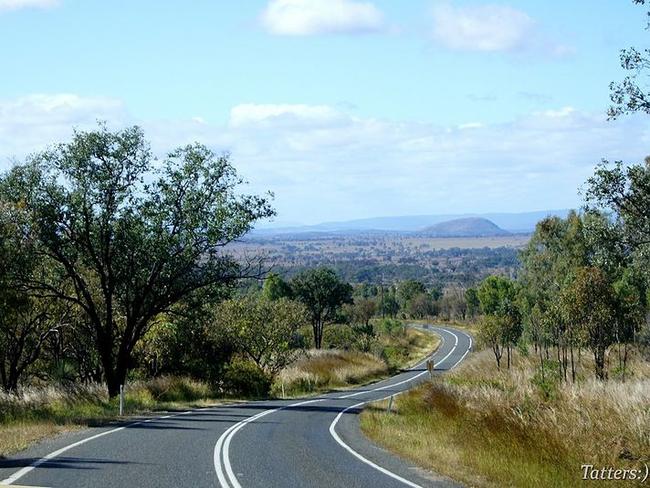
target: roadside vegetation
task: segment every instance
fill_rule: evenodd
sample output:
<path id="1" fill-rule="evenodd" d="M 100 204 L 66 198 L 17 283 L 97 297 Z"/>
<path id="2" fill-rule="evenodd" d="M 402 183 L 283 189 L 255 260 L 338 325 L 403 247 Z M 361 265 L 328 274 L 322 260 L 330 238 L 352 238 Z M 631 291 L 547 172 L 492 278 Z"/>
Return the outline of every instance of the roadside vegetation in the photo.
<path id="1" fill-rule="evenodd" d="M 636 353 L 631 354 L 627 379 L 613 379 L 605 384 L 597 378 L 586 354 L 579 361 L 580 380 L 575 383 L 562 381 L 562 375 L 557 365 L 547 364 L 544 378 L 533 354 L 525 355 L 519 350 L 513 352 L 511 369 L 497 369 L 491 350 L 485 349 L 471 355 L 454 371 L 397 398 L 393 414 L 386 413 L 386 402 L 374 404 L 363 413 L 361 419 L 362 430 L 374 441 L 420 465 L 473 486 L 497 487 L 504 486 L 531 487 L 540 486 L 573 487 L 580 483 L 583 464 L 622 468 L 637 468 L 650 460 L 650 416 L 647 408 L 650 403 L 650 364 Z"/>
<path id="2" fill-rule="evenodd" d="M 475 289 L 479 313 L 475 325 L 480 352 L 473 353 L 458 369 L 398 398 L 395 415 L 386 413 L 384 404 L 375 404 L 362 415 L 362 428 L 369 437 L 419 464 L 475 486 L 572 487 L 592 478 L 600 485 L 641 485 L 650 459 L 650 274 L 650 156 L 641 164 L 601 161 L 583 189 L 584 205 L 581 212 L 571 212 L 566 219 L 549 217 L 539 222 L 527 246 L 519 253 L 520 266 L 515 276 L 490 276 Z M 629 73 L 622 83 L 612 83 L 610 118 L 634 112 L 650 113 L 650 96 L 638 80 L 650 64 L 646 53 L 633 48 L 621 51 L 621 64 Z M 633 0 L 636 4 L 647 5 L 646 0 Z"/>
<path id="3" fill-rule="evenodd" d="M 25 387 L 17 393 L 0 393 L 0 458 L 28 447 L 31 443 L 52 435 L 85 427 L 102 425 L 119 419 L 119 398 L 109 398 L 104 384 L 96 383 L 65 385 L 57 384 Z M 124 405 L 124 416 L 143 414 L 158 410 L 171 410 L 217 404 L 219 395 L 208 383 L 187 378 L 165 376 L 145 381 L 140 380 L 130 383 L 125 390 Z"/>
<path id="4" fill-rule="evenodd" d="M 361 383 L 391 373 L 433 344 L 411 332 L 396 317 L 401 307 L 396 301 L 380 302 L 378 288 L 352 286 L 327 267 L 307 269 L 288 280 L 267 271 L 268 265 L 259 256 L 233 257 L 226 246 L 249 232 L 257 221 L 274 215 L 269 196 L 247 195 L 228 156 L 218 155 L 200 144 L 185 146 L 156 161 L 138 126 L 112 132 L 101 123 L 95 131 L 75 132 L 70 142 L 59 144 L 29 158 L 0 177 L 0 456 L 25 447 L 29 442 L 60 431 L 114 420 L 117 416 L 120 388 L 125 387 L 125 415 L 214 403 L 220 399 L 265 398 L 278 393 L 278 378 L 303 369 L 310 375 L 308 382 L 286 382 L 289 393 L 309 392 Z"/>
<path id="5" fill-rule="evenodd" d="M 371 324 L 373 332 L 369 343 L 364 347 L 360 347 L 358 342 L 342 340 L 342 336 L 353 337 L 354 331 L 347 325 L 335 325 L 330 328 L 333 332 L 326 339 L 332 340 L 326 344 L 340 348 L 309 349 L 302 358 L 280 372 L 273 385 L 273 391 L 276 396 L 297 396 L 309 393 L 347 387 L 366 383 L 380 379 L 401 369 L 411 366 L 436 350 L 440 342 L 436 335 L 406 327 L 401 322 L 388 319 Z"/>

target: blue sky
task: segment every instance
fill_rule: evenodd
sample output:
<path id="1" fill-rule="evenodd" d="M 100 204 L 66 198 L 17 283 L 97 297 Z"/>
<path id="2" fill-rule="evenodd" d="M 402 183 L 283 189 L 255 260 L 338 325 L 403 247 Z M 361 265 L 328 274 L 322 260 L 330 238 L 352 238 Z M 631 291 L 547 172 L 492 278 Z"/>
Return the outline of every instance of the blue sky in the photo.
<path id="1" fill-rule="evenodd" d="M 116 127 L 136 123 L 142 125 L 159 153 L 195 139 L 232 154 L 234 163 L 256 191 L 274 190 L 279 223 L 306 223 L 385 215 L 536 210 L 580 205 L 577 189 L 602 157 L 636 161 L 648 154 L 649 123 L 642 117 L 628 117 L 616 122 L 605 121 L 609 82 L 624 76 L 618 64 L 618 49 L 632 45 L 647 47 L 644 11 L 627 0 L 552 2 L 544 1 L 342 0 L 146 1 L 0 0 L 0 169 L 49 143 L 69 137 L 71 127 L 90 127 L 99 118 Z"/>

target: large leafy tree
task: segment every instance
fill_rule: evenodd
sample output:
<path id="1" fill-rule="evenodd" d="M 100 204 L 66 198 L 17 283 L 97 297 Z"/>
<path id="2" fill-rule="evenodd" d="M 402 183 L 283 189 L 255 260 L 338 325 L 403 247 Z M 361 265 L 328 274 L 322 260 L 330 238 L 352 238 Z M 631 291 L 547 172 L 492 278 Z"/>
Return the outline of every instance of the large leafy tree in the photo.
<path id="1" fill-rule="evenodd" d="M 232 342 L 238 351 L 242 352 L 260 368 L 270 375 L 274 375 L 296 358 L 300 351 L 290 346 L 299 328 L 308 323 L 306 310 L 302 304 L 283 298 L 271 300 L 265 298 L 259 299 L 253 296 L 242 298 L 229 300 L 222 303 L 216 312 L 216 331 L 225 333 Z"/>
<path id="2" fill-rule="evenodd" d="M 509 369 L 511 364 L 512 348 L 518 341 L 522 333 L 520 314 L 516 303 L 517 291 L 514 282 L 507 278 L 499 276 L 488 276 L 481 284 L 478 289 L 478 296 L 482 310 L 485 315 L 481 327 L 483 337 L 488 337 L 487 343 L 493 348 L 498 367 L 500 364 L 500 360 L 503 348 L 507 353 L 507 364 Z M 495 341 L 500 342 L 500 346 L 495 348 Z"/>
<path id="3" fill-rule="evenodd" d="M 562 302 L 570 321 L 578 326 L 583 334 L 587 345 L 594 355 L 595 372 L 598 378 L 605 379 L 606 375 L 605 363 L 607 350 L 616 339 L 613 325 L 616 320 L 616 307 L 615 292 L 604 273 L 599 268 L 585 267 L 577 270 L 575 278 L 563 293 Z"/>
<path id="4" fill-rule="evenodd" d="M 332 269 L 322 267 L 304 271 L 295 277 L 291 283 L 294 296 L 305 305 L 309 313 L 313 330 L 315 348 L 320 349 L 322 345 L 323 331 L 326 323 L 335 319 L 343 304 L 352 302 L 352 286 L 340 280 Z"/>
<path id="5" fill-rule="evenodd" d="M 47 264 L 38 258 L 38 244 L 27 223 L 27 213 L 24 206 L 0 202 L 0 386 L 6 391 L 15 391 L 34 363 L 39 359 L 48 339 L 70 322 L 70 308 L 52 299 L 35 297 L 28 294 L 24 288 L 24 280 L 48 274 Z"/>
<path id="6" fill-rule="evenodd" d="M 95 333 L 95 342 L 110 396 L 115 396 L 126 377 L 134 348 L 157 316 L 200 290 L 233 285 L 239 278 L 258 273 L 253 263 L 241 264 L 224 252 L 224 246 L 249 231 L 256 220 L 273 215 L 267 198 L 241 194 L 241 181 L 227 156 L 218 156 L 204 146 L 196 144 L 177 149 L 159 162 L 154 158 L 141 130 L 137 126 L 114 132 L 102 125 L 91 132 L 75 132 L 72 140 L 29 158 L 25 164 L 16 167 L 0 181 L 0 199 L 25 206 L 31 213 L 31 225 L 38 236 L 40 257 L 53 263 L 53 276 L 31 279 L 28 286 L 44 297 L 53 297 L 82 308 Z"/>

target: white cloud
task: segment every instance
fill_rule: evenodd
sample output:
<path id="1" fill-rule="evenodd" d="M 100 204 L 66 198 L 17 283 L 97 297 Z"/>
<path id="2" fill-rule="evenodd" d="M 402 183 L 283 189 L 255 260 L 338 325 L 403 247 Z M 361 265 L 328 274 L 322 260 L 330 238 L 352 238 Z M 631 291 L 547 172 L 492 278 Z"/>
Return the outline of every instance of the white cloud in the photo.
<path id="1" fill-rule="evenodd" d="M 231 108 L 229 124 L 233 127 L 268 125 L 272 124 L 276 126 L 280 124 L 284 125 L 299 124 L 303 126 L 308 123 L 313 124 L 318 124 L 340 120 L 341 116 L 340 112 L 328 106 L 320 105 L 315 106 L 311 105 L 297 104 L 242 104 Z"/>
<path id="2" fill-rule="evenodd" d="M 266 30 L 272 34 L 300 36 L 343 33 L 348 34 L 375 32 L 381 30 L 384 26 L 384 18 L 382 12 L 370 2 L 351 0 L 271 0 L 262 14 L 261 21 Z"/>
<path id="3" fill-rule="evenodd" d="M 82 97 L 72 94 L 36 94 L 7 100 L 0 100 L 0 145 L 3 157 L 22 157 L 29 152 L 41 149 L 49 144 L 63 140 L 69 137 L 72 127 L 86 128 L 95 125 L 97 120 L 108 120 L 121 125 L 128 118 L 125 107 L 120 100 L 104 97 Z"/>
<path id="4" fill-rule="evenodd" d="M 319 221 L 381 215 L 519 210 L 566 207 L 578 204 L 577 188 L 585 181 L 601 158 L 642 161 L 650 144 L 650 125 L 644 118 L 631 117 L 609 123 L 603 114 L 586 113 L 571 107 L 549 107 L 503 124 L 472 123 L 451 127 L 415 122 L 383 120 L 352 115 L 343 109 L 324 105 L 296 105 L 247 104 L 234 107 L 226 124 L 217 124 L 194 117 L 180 120 L 139 120 L 131 116 L 119 100 L 107 98 L 88 98 L 72 95 L 38 95 L 0 102 L 0 169 L 8 167 L 10 156 L 21 157 L 54 142 L 68 140 L 73 125 L 82 128 L 94 127 L 96 119 L 106 119 L 114 128 L 138 122 L 143 127 L 157 155 L 177 146 L 198 140 L 219 151 L 231 151 L 237 169 L 250 180 L 252 191 L 274 190 L 280 220 Z"/>
<path id="5" fill-rule="evenodd" d="M 434 36 L 437 41 L 450 49 L 473 51 L 511 51 L 523 47 L 535 28 L 535 22 L 526 13 L 507 6 L 491 5 L 460 7 L 455 7 L 449 4 L 436 5 L 433 12 L 434 28 Z"/>
<path id="6" fill-rule="evenodd" d="M 18 10 L 26 8 L 52 8 L 58 6 L 61 2 L 58 0 L 0 0 L 0 12 Z"/>

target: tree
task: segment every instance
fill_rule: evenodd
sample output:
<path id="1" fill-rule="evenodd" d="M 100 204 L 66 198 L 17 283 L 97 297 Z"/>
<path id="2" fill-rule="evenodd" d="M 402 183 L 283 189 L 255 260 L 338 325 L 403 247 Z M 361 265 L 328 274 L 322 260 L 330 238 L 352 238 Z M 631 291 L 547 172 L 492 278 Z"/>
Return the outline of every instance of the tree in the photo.
<path id="1" fill-rule="evenodd" d="M 426 288 L 423 283 L 415 280 L 406 280 L 399 283 L 397 289 L 396 296 L 398 300 L 400 307 L 404 310 L 406 310 L 411 300 L 422 293 L 426 293 Z"/>
<path id="2" fill-rule="evenodd" d="M 225 301 L 218 308 L 216 315 L 217 331 L 222 331 L 230 338 L 237 349 L 242 352 L 267 374 L 274 375 L 296 358 L 297 350 L 291 347 L 292 339 L 299 328 L 308 323 L 307 312 L 302 304 L 283 298 L 275 300 L 259 299 L 252 296 Z"/>
<path id="3" fill-rule="evenodd" d="M 569 319 L 580 327 L 585 336 L 586 344 L 593 353 L 596 376 L 600 379 L 605 379 L 607 375 L 605 369 L 605 361 L 607 349 L 611 346 L 615 339 L 614 324 L 616 317 L 615 293 L 604 274 L 600 269 L 592 267 L 585 267 L 578 270 L 574 279 L 563 295 L 563 305 Z"/>
<path id="4" fill-rule="evenodd" d="M 419 294 L 411 298 L 408 304 L 407 310 L 409 315 L 414 318 L 418 319 L 422 319 L 434 315 L 435 309 L 434 304 L 430 296 L 426 293 L 419 293 Z"/>
<path id="5" fill-rule="evenodd" d="M 353 303 L 345 305 L 346 314 L 353 324 L 368 326 L 370 321 L 374 316 L 377 310 L 377 305 L 375 301 L 367 298 L 356 298 Z"/>
<path id="6" fill-rule="evenodd" d="M 333 270 L 321 267 L 304 271 L 295 277 L 290 284 L 295 297 L 306 306 L 310 316 L 313 330 L 315 347 L 319 350 L 322 346 L 323 329 L 326 323 L 335 319 L 343 303 L 352 303 L 352 286 L 341 281 Z"/>
<path id="7" fill-rule="evenodd" d="M 274 215 L 267 198 L 240 194 L 242 182 L 226 155 L 218 156 L 204 146 L 196 144 L 177 149 L 160 162 L 155 160 L 141 130 L 137 126 L 114 132 L 102 125 L 95 131 L 75 133 L 71 141 L 29 158 L 27 163 L 16 167 L 0 181 L 0 200 L 24 205 L 31 213 L 31 226 L 39 241 L 40 258 L 53 264 L 51 276 L 31 279 L 28 287 L 44 297 L 53 297 L 82 309 L 94 331 L 97 349 L 110 397 L 116 396 L 126 377 L 134 348 L 157 316 L 199 290 L 231 286 L 241 277 L 257 275 L 260 271 L 252 263 L 242 264 L 222 251 L 224 246 L 249 231 L 256 220 Z"/>
<path id="8" fill-rule="evenodd" d="M 488 276 L 481 284 L 477 292 L 482 310 L 488 319 L 483 323 L 489 332 L 489 336 L 496 358 L 498 351 L 493 345 L 497 333 L 501 348 L 505 348 L 507 353 L 507 367 L 511 367 L 512 347 L 517 343 L 522 333 L 520 316 L 516 301 L 517 294 L 514 283 L 509 279 L 498 276 Z M 500 363 L 500 354 L 497 359 L 498 367 Z"/>
<path id="9" fill-rule="evenodd" d="M 650 94 L 644 91 L 645 83 L 639 83 L 638 79 L 641 74 L 650 67 L 650 49 L 644 49 L 640 51 L 633 47 L 620 51 L 620 62 L 623 69 L 631 73 L 630 75 L 626 76 L 622 82 L 612 82 L 610 85 L 610 98 L 613 104 L 608 111 L 609 118 L 615 119 L 621 115 L 637 112 L 641 112 L 650 113 Z M 633 3 L 640 5 L 645 5 L 647 0 L 633 0 Z M 650 20 L 647 25 L 650 27 Z"/>
<path id="10" fill-rule="evenodd" d="M 6 391 L 15 391 L 28 370 L 39 358 L 47 340 L 64 327 L 69 318 L 69 308 L 49 298 L 41 298 L 30 295 L 24 288 L 24 281 L 49 272 L 45 263 L 38 258 L 37 251 L 38 244 L 26 225 L 27 211 L 21 206 L 0 202 L 0 380 L 2 388 Z"/>
<path id="11" fill-rule="evenodd" d="M 292 292 L 291 287 L 278 273 L 270 273 L 265 277 L 262 293 L 263 297 L 269 300 L 276 300 L 282 298 L 292 298 Z"/>
<path id="12" fill-rule="evenodd" d="M 504 330 L 504 321 L 503 317 L 492 315 L 488 315 L 481 318 L 479 325 L 478 339 L 484 344 L 492 349 L 497 364 L 497 368 L 500 369 L 501 363 L 501 359 L 503 354 Z"/>
<path id="13" fill-rule="evenodd" d="M 398 302 L 395 296 L 394 290 L 391 289 L 380 298 L 380 302 L 379 307 L 382 313 L 382 317 L 385 315 L 394 318 L 396 317 L 399 311 L 400 307 Z"/>
<path id="14" fill-rule="evenodd" d="M 477 289 L 469 287 L 465 292 L 465 300 L 467 304 L 467 313 L 470 318 L 474 318 L 479 313 L 480 309 L 480 303 Z"/>
<path id="15" fill-rule="evenodd" d="M 488 315 L 502 315 L 508 311 L 516 296 L 515 292 L 514 283 L 510 280 L 504 277 L 498 276 L 488 276 L 481 284 L 477 292 L 482 311 Z"/>

